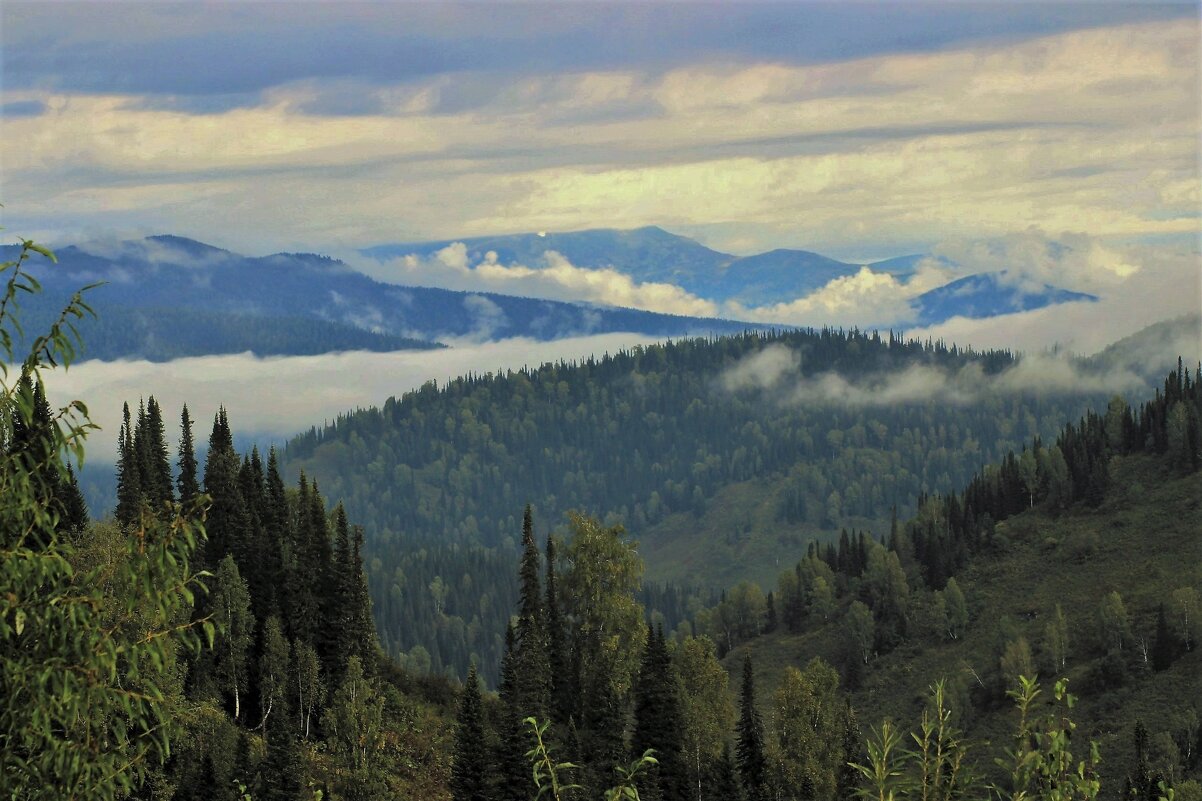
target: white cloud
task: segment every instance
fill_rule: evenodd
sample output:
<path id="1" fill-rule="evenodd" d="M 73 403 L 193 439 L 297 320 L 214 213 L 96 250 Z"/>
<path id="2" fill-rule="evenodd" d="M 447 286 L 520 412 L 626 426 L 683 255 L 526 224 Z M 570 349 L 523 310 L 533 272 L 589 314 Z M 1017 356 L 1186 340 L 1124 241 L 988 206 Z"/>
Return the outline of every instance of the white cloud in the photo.
<path id="1" fill-rule="evenodd" d="M 1088 29 L 1018 42 L 995 42 L 939 52 L 889 55 L 809 66 L 698 63 L 665 72 L 618 70 L 502 77 L 453 72 L 403 85 L 379 85 L 380 113 L 322 116 L 303 110 L 318 89 L 303 83 L 273 89 L 263 106 L 202 115 L 140 105 L 138 97 L 73 95 L 32 91 L 6 94 L 5 99 L 45 101 L 47 113 L 5 120 L 0 152 L 5 168 L 7 214 L 28 231 L 135 225 L 293 250 L 505 232 L 657 224 L 669 227 L 742 226 L 750 248 L 790 246 L 876 253 L 893 243 L 1000 235 L 1036 224 L 1051 232 L 1082 230 L 1105 238 L 1198 233 L 1199 21 L 1189 19 Z M 439 111 L 437 104 L 483 80 L 504 81 L 492 102 Z"/>
<path id="2" fill-rule="evenodd" d="M 698 297 L 677 286 L 667 283 L 639 282 L 613 268 L 591 269 L 577 267 L 556 251 L 546 252 L 541 265 L 501 264 L 492 251 L 478 263 L 470 265 L 466 247 L 462 242 L 455 242 L 440 250 L 431 258 L 422 258 L 412 254 L 378 264 L 352 257 L 355 266 L 376 278 L 394 283 L 437 287 L 449 289 L 485 291 L 553 300 L 579 301 L 690 316 L 715 317 L 720 309 L 716 304 Z"/>
<path id="3" fill-rule="evenodd" d="M 1156 322 L 1189 314 L 1197 314 L 1202 307 L 1202 260 L 1197 253 L 1178 253 L 1151 247 L 1117 249 L 1120 263 L 1138 266 L 1139 270 L 1123 281 L 1100 292 L 1100 302 L 1066 304 L 988 319 L 955 318 L 928 328 L 909 330 L 908 334 L 924 340 L 930 338 L 983 348 L 1004 348 L 1030 352 L 1039 352 L 1056 345 L 1083 355 L 1091 354 Z M 1085 273 L 1086 278 L 1096 281 L 1100 272 Z M 1049 275 L 1053 283 L 1060 283 L 1058 274 L 1053 271 Z M 1081 278 L 1081 273 L 1069 273 L 1064 279 Z M 1195 353 L 1202 354 L 1201 340 Z M 1095 253 L 1091 246 L 1086 253 Z"/>
<path id="4" fill-rule="evenodd" d="M 914 365 L 899 372 L 875 373 L 850 379 L 836 372 L 803 375 L 800 370 L 803 357 L 782 346 L 768 357 L 769 349 L 745 358 L 721 374 L 720 383 L 728 392 L 760 391 L 775 402 L 794 405 L 832 404 L 852 407 L 926 403 L 932 402 L 962 405 L 1001 395 L 1026 393 L 1047 394 L 1072 394 L 1130 392 L 1143 390 L 1146 382 L 1131 371 L 1121 368 L 1105 373 L 1092 373 L 1079 369 L 1065 355 L 1053 356 L 1043 354 L 1023 355 L 1015 365 L 996 375 L 986 375 L 976 363 L 954 371 L 926 365 Z M 792 368 L 771 371 L 771 381 L 764 381 L 763 362 L 766 357 L 774 368 L 785 365 Z"/>
<path id="5" fill-rule="evenodd" d="M 83 362 L 47 377 L 47 394 L 52 404 L 61 405 L 73 399 L 83 399 L 102 430 L 88 438 L 89 460 L 101 461 L 114 459 L 123 402 L 135 408 L 139 398 L 155 395 L 169 421 L 177 420 L 182 404 L 187 403 L 196 425 L 196 438 L 205 439 L 218 405 L 225 405 L 236 435 L 279 441 L 353 409 L 382 403 L 388 398 L 417 388 L 429 380 L 444 381 L 471 372 L 482 373 L 539 365 L 547 361 L 574 360 L 653 342 L 651 338 L 630 334 L 609 334 L 545 342 L 518 339 L 440 350 L 385 353 L 352 352 L 317 356 L 262 358 L 247 354 L 187 358 L 164 363 L 140 361 Z M 169 426 L 168 439 L 172 447 L 178 440 L 178 426 Z"/>

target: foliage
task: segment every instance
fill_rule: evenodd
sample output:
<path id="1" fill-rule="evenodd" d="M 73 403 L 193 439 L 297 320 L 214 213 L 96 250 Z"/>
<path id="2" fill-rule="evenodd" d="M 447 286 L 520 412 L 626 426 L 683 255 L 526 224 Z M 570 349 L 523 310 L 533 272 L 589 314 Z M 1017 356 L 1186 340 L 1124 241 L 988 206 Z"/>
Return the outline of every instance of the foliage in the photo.
<path id="1" fill-rule="evenodd" d="M 40 385 L 43 373 L 71 363 L 79 348 L 75 324 L 91 311 L 78 292 L 43 334 L 35 338 L 10 383 L 15 338 L 23 334 L 18 315 L 21 299 L 40 290 L 24 263 L 36 253 L 54 260 L 49 250 L 25 240 L 16 259 L 0 265 L 7 282 L 0 303 L 0 371 L 3 377 L 0 399 L 0 588 L 0 794 L 16 799 L 119 798 L 135 789 L 170 752 L 177 732 L 170 695 L 177 648 L 200 649 L 200 637 L 188 616 L 203 574 L 191 569 L 191 556 L 204 534 L 201 505 L 174 506 L 170 516 L 143 515 L 110 542 L 107 553 L 88 550 L 86 534 L 68 537 L 58 529 L 62 507 L 51 501 L 54 485 L 70 477 L 68 457 L 82 463 L 86 433 L 95 428 L 82 401 L 74 401 L 37 425 L 32 385 Z M 38 447 L 14 448 L 14 432 L 23 428 Z M 211 639 L 213 627 L 202 621 Z"/>

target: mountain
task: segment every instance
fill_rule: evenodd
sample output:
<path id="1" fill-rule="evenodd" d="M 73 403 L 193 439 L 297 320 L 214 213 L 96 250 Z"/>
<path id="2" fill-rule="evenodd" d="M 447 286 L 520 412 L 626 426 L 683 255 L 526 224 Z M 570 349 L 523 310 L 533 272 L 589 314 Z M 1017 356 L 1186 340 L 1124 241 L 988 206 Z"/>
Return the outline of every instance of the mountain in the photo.
<path id="1" fill-rule="evenodd" d="M 835 539 L 844 526 L 887 532 L 892 509 L 908 515 L 920 493 L 946 491 L 963 484 L 981 466 L 1039 435 L 1047 437 L 1089 408 L 1104 408 L 1107 394 L 994 391 L 994 377 L 1016 364 L 1008 352 L 981 353 L 860 333 L 827 330 L 781 332 L 659 344 L 582 362 L 459 379 L 389 399 L 380 408 L 359 410 L 289 442 L 281 461 L 291 479 L 304 472 L 367 527 L 371 585 L 382 639 L 394 656 L 421 650 L 439 670 L 465 671 L 470 653 L 478 653 L 482 674 L 495 680 L 503 632 L 470 626 L 481 591 L 503 598 L 508 584 L 485 583 L 481 575 L 512 575 L 503 569 L 478 566 L 514 564 L 523 505 L 533 503 L 540 534 L 563 524 L 565 511 L 574 509 L 625 524 L 639 543 L 653 581 L 717 589 L 747 578 L 770 582 L 783 564 L 803 553 L 807 542 Z M 429 594 L 403 591 L 415 581 L 427 585 L 440 575 L 448 593 L 436 609 Z M 463 629 L 438 628 L 442 615 L 461 618 Z M 471 592 L 446 578 L 472 573 Z"/>
<path id="2" fill-rule="evenodd" d="M 544 265 L 549 252 L 557 252 L 578 267 L 589 269 L 613 269 L 638 282 L 667 282 L 704 299 L 720 303 L 731 301 L 750 307 L 769 306 L 804 298 L 837 279 L 853 276 L 864 267 L 805 250 L 782 249 L 741 257 L 712 250 L 691 239 L 652 226 L 629 230 L 603 229 L 558 233 L 530 233 L 425 242 L 388 244 L 363 249 L 360 253 L 381 262 L 410 255 L 426 259 L 458 241 L 466 246 L 469 267 L 483 262 L 491 251 L 501 264 L 521 264 L 535 268 Z M 1097 298 L 1047 285 L 1021 288 L 1005 272 L 972 274 L 919 296 L 917 325 L 930 325 L 955 316 L 985 317 Z M 904 284 L 925 260 L 955 271 L 971 270 L 971 265 L 958 265 L 943 257 L 924 254 L 910 254 L 867 264 L 874 273 L 888 273 Z"/>
<path id="3" fill-rule="evenodd" d="M 983 318 L 1032 310 L 1068 302 L 1097 302 L 1098 296 L 1061 289 L 1045 284 L 1032 286 L 1018 281 L 1008 280 L 1008 271 L 976 274 L 962 278 L 918 296 L 913 303 L 917 313 L 916 324 L 921 325 L 933 325 L 954 317 Z"/>
<path id="4" fill-rule="evenodd" d="M 734 332 L 749 329 L 747 324 L 592 305 L 379 283 L 338 260 L 314 254 L 281 253 L 252 258 L 181 237 L 160 236 L 106 246 L 67 246 L 58 252 L 59 265 L 33 262 L 30 267 L 46 291 L 28 310 L 39 319 L 55 313 L 76 289 L 85 284 L 104 282 L 87 293 L 87 300 L 99 314 L 102 322 L 86 321 L 81 325 L 92 358 L 144 357 L 156 358 L 252 350 L 264 354 L 306 354 L 352 348 L 379 350 L 429 347 L 436 339 L 466 337 L 493 339 L 521 336 L 542 340 L 585 334 L 627 332 L 659 336 Z M 6 248 L 3 257 L 11 257 L 15 249 Z"/>
<path id="5" fill-rule="evenodd" d="M 367 248 L 360 253 L 381 261 L 412 255 L 427 258 L 453 243 L 460 242 L 466 246 L 469 263 L 475 264 L 483 260 L 488 252 L 494 252 L 499 262 L 505 264 L 517 263 L 533 266 L 540 265 L 549 251 L 554 251 L 565 257 L 575 266 L 590 269 L 613 268 L 639 282 L 671 283 L 708 298 L 707 289 L 717 280 L 725 266 L 735 260 L 734 256 L 712 250 L 689 238 L 670 233 L 655 225 L 631 230 L 601 229 L 559 233 L 548 232 L 466 238 L 429 242 L 390 244 Z"/>
<path id="6" fill-rule="evenodd" d="M 779 249 L 732 261 L 711 289 L 712 299 L 737 301 L 748 306 L 763 306 L 803 297 L 822 288 L 832 280 L 853 275 L 860 270 L 860 266 L 837 261 L 816 253 L 799 250 Z"/>

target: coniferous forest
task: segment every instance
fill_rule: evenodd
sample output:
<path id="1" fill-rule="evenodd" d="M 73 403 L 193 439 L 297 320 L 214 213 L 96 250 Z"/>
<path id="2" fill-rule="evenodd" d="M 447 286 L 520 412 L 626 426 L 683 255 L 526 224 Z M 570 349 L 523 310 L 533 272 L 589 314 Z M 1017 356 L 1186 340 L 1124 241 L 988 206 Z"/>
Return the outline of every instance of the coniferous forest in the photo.
<path id="1" fill-rule="evenodd" d="M 85 405 L 51 409 L 43 384 L 75 354 L 71 328 L 57 322 L 8 373 L 2 419 L 3 594 L 0 598 L 0 748 L 5 793 L 14 798 L 438 799 L 637 798 L 657 799 L 1050 798 L 1196 799 L 1200 794 L 1200 615 L 1197 508 L 1202 472 L 1202 371 L 1179 363 L 1148 400 L 1115 399 L 1046 437 L 1037 434 L 945 492 L 922 492 L 881 531 L 846 529 L 832 542 L 813 541 L 768 591 L 747 581 L 717 594 L 645 582 L 640 546 L 622 524 L 584 513 L 542 536 L 530 503 L 517 510 L 517 562 L 504 581 L 517 592 L 494 599 L 503 628 L 495 694 L 472 663 L 462 684 L 409 657 L 399 664 L 380 646 L 367 573 L 366 531 L 306 473 L 286 484 L 276 451 L 236 453 L 232 423 L 223 408 L 212 421 L 201 465 L 190 411 L 180 408 L 181 438 L 173 450 L 165 440 L 164 411 L 152 396 L 125 408 L 118 439 L 118 505 L 111 517 L 90 520 L 73 477 L 90 425 Z M 22 291 L 23 260 L 45 250 L 28 242 L 20 260 L 6 266 L 8 300 Z M 89 312 L 77 295 L 62 319 Z"/>
<path id="2" fill-rule="evenodd" d="M 634 530 L 650 562 L 651 579 L 667 591 L 644 599 L 672 630 L 697 607 L 712 605 L 711 592 L 750 576 L 769 582 L 782 560 L 802 557 L 809 542 L 834 542 L 848 525 L 882 531 L 893 517 L 913 514 L 923 493 L 948 493 L 966 484 L 977 470 L 1036 437 L 1052 439 L 1064 422 L 1106 402 L 1106 396 L 1055 392 L 984 392 L 1017 358 L 1008 352 L 984 352 L 872 333 L 826 329 L 669 342 L 570 364 L 458 379 L 441 388 L 433 383 L 375 409 L 361 410 L 292 440 L 281 455 L 282 471 L 313 476 L 371 532 L 365 546 L 371 590 L 384 649 L 394 658 L 462 679 L 472 661 L 492 686 L 496 685 L 518 551 L 519 510 L 528 502 L 537 509 L 541 535 L 560 528 L 567 511 L 576 510 Z M 796 396 L 800 388 L 757 384 L 756 364 L 782 357 L 797 360 L 801 386 L 836 373 L 871 397 L 861 403 Z M 960 392 L 979 394 L 970 404 L 932 394 L 894 403 L 872 401 L 895 376 L 926 370 L 960 377 Z M 766 511 L 752 515 L 747 493 Z"/>

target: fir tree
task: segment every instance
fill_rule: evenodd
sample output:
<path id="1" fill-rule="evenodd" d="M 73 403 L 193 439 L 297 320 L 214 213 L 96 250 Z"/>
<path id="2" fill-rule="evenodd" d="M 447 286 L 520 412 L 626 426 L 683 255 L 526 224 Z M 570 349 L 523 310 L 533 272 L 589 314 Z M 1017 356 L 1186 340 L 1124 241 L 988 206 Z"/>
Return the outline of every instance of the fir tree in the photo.
<path id="1" fill-rule="evenodd" d="M 1175 655 L 1175 642 L 1168 626 L 1164 604 L 1160 603 L 1158 608 L 1156 628 L 1151 657 L 1152 666 L 1155 671 L 1162 671 L 1168 668 L 1171 664 Z"/>
<path id="2" fill-rule="evenodd" d="M 532 508 L 527 504 L 524 512 L 522 542 L 523 549 L 519 574 L 520 587 L 519 614 L 515 635 L 515 692 L 514 701 L 522 717 L 533 716 L 540 721 L 546 719 L 550 700 L 551 676 L 541 582 L 541 557 L 533 535 Z"/>
<path id="3" fill-rule="evenodd" d="M 742 785 L 748 801 L 767 801 L 766 767 L 766 759 L 764 751 L 764 731 L 762 719 L 755 703 L 754 677 L 751 658 L 749 654 L 744 660 L 741 699 L 741 714 L 737 729 L 737 763 Z"/>
<path id="4" fill-rule="evenodd" d="M 115 516 L 118 523 L 127 526 L 136 525 L 140 517 L 142 500 L 141 475 L 136 453 L 129 406 L 126 402 L 123 407 L 123 421 L 119 431 L 118 444 L 117 487 L 117 502 Z"/>
<path id="5" fill-rule="evenodd" d="M 680 706 L 676 678 L 661 628 L 649 631 L 637 680 L 634 688 L 635 722 L 631 746 L 632 755 L 641 755 L 648 749 L 653 749 L 658 763 L 650 772 L 647 799 L 663 799 L 670 801 L 688 797 L 681 755 L 682 750 Z"/>
<path id="6" fill-rule="evenodd" d="M 232 435 L 225 410 L 221 408 L 215 416 L 205 467 L 204 488 L 211 499 L 206 526 L 207 535 L 206 550 L 207 563 L 215 567 L 225 555 L 233 553 L 237 557 L 248 537 L 248 517 L 239 484 L 240 461 L 233 447 Z"/>
<path id="7" fill-rule="evenodd" d="M 488 758 L 478 677 L 474 663 L 470 668 L 463 691 L 457 719 L 457 725 L 450 786 L 453 801 L 479 801 L 487 798 L 488 776 Z"/>
<path id="8" fill-rule="evenodd" d="M 169 518 L 174 498 L 172 480 L 161 409 L 155 398 L 151 395 L 147 400 L 144 416 L 140 414 L 137 444 L 142 471 L 142 493 L 156 515 Z"/>
<path id="9" fill-rule="evenodd" d="M 193 434 L 192 429 L 193 424 L 186 403 L 181 412 L 181 436 L 179 446 L 177 485 L 180 503 L 185 506 L 192 502 L 200 493 L 200 488 L 197 477 L 198 466 L 195 455 Z"/>
<path id="10" fill-rule="evenodd" d="M 499 739 L 496 750 L 493 796 L 496 801 L 527 801 L 532 795 L 534 787 L 525 755 L 527 738 L 522 730 L 520 721 L 525 717 L 515 702 L 516 640 L 514 628 L 511 623 L 506 629 L 504 655 L 502 659 L 500 681 L 498 688 L 501 704 L 501 718 L 498 728 Z"/>

